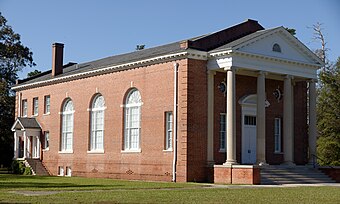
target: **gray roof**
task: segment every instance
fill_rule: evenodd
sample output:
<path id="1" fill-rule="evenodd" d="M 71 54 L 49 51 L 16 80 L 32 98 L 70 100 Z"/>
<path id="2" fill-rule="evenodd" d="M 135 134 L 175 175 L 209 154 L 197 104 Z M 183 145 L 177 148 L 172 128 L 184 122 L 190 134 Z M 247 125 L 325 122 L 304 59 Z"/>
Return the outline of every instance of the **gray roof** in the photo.
<path id="1" fill-rule="evenodd" d="M 263 30 L 260 30 L 251 34 L 250 34 L 238 39 L 226 44 L 215 49 L 210 51 L 211 52 L 215 52 L 220 50 L 231 49 L 237 46 L 246 42 L 254 39 L 261 36 L 266 34 L 276 29 L 281 28 L 279 27 L 275 28 Z"/>
<path id="2" fill-rule="evenodd" d="M 247 20 L 247 21 L 231 27 L 222 30 L 217 32 L 199 36 L 185 40 L 189 45 L 186 47 L 181 47 L 181 41 L 176 42 L 168 44 L 147 49 L 140 50 L 129 53 L 113 56 L 89 62 L 78 64 L 72 64 L 64 65 L 63 73 L 56 76 L 52 77 L 51 70 L 42 73 L 36 76 L 22 80 L 19 80 L 17 84 L 13 87 L 39 82 L 46 81 L 52 79 L 56 79 L 70 75 L 79 74 L 96 70 L 110 66 L 114 66 L 132 62 L 134 62 L 159 56 L 170 54 L 174 54 L 185 50 L 189 48 L 204 51 L 210 51 L 222 45 L 224 45 L 221 48 L 232 43 L 238 39 L 260 30 L 264 29 L 258 22 L 250 19 Z"/>
<path id="3" fill-rule="evenodd" d="M 41 127 L 37 121 L 36 118 L 19 117 L 18 117 L 16 123 L 15 121 L 14 125 L 19 121 L 22 126 L 24 126 L 21 128 L 27 129 L 25 128 L 37 129 L 41 129 Z"/>
<path id="4" fill-rule="evenodd" d="M 66 76 L 77 73 L 81 73 L 90 71 L 102 68 L 108 66 L 112 66 L 126 63 L 150 58 L 167 54 L 172 54 L 186 49 L 180 48 L 180 42 L 172 43 L 142 50 L 140 50 L 129 53 L 118 55 L 113 56 L 97 60 L 79 64 L 75 64 L 71 66 L 67 67 L 63 69 L 63 73 L 59 75 L 54 77 L 55 78 Z M 39 74 L 39 77 L 35 77 L 29 78 L 20 83 L 20 85 L 33 83 L 35 82 L 44 81 L 52 78 L 51 74 L 51 70 Z"/>

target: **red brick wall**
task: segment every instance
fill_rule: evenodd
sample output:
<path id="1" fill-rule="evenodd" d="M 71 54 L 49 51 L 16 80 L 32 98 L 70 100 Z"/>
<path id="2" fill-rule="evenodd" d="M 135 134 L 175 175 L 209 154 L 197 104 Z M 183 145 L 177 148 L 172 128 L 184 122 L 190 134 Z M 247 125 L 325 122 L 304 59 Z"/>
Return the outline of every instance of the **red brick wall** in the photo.
<path id="1" fill-rule="evenodd" d="M 43 162 L 53 175 L 57 174 L 58 166 L 71 166 L 73 175 L 99 177 L 105 177 L 131 179 L 156 180 L 170 181 L 172 176 L 172 164 L 173 152 L 164 151 L 164 140 L 165 126 L 164 112 L 173 110 L 173 62 L 166 63 L 108 74 L 37 88 L 22 91 L 22 99 L 28 99 L 28 117 L 32 116 L 32 101 L 34 97 L 39 97 L 39 114 L 37 118 L 42 127 L 43 131 L 50 131 L 50 147 L 48 151 L 43 152 Z M 143 103 L 142 107 L 141 124 L 140 153 L 122 153 L 124 123 L 123 112 L 124 97 L 132 85 L 140 91 Z M 89 137 L 90 113 L 88 109 L 92 98 L 97 91 L 103 95 L 106 103 L 105 118 L 104 154 L 93 154 L 87 153 Z M 60 113 L 63 101 L 68 97 L 72 98 L 75 107 L 74 120 L 73 154 L 64 154 L 58 153 L 60 144 Z M 180 144 L 178 170 L 178 179 L 185 181 L 187 176 L 185 159 L 186 155 L 186 143 Z M 51 95 L 51 115 L 43 115 L 44 95 Z M 185 118 L 180 118 L 180 126 L 179 131 L 183 137 L 186 133 Z M 186 89 L 181 85 L 180 100 L 184 101 Z M 180 70 L 187 66 L 187 60 L 179 60 Z M 179 117 L 184 117 L 186 106 L 181 104 L 183 110 L 179 110 Z M 185 81 L 186 74 L 179 73 L 181 82 Z M 182 143 L 185 139 L 181 138 L 178 142 Z"/>
<path id="2" fill-rule="evenodd" d="M 188 132 L 187 143 L 188 153 L 187 157 L 188 161 L 187 166 L 188 170 L 187 174 L 188 176 L 187 181 L 204 181 L 208 179 L 206 171 L 207 163 L 207 76 L 206 61 L 189 59 L 188 62 L 188 79 L 187 114 L 188 121 L 187 126 L 187 134 Z"/>
<path id="3" fill-rule="evenodd" d="M 214 183 L 231 184 L 260 184 L 261 180 L 260 175 L 260 169 L 257 167 L 243 166 L 235 167 L 237 166 L 229 167 L 221 165 L 215 165 L 214 168 Z"/>
<path id="4" fill-rule="evenodd" d="M 295 163 L 299 165 L 303 165 L 308 163 L 308 137 L 307 114 L 307 83 L 302 81 L 303 82 L 296 82 L 294 88 L 294 102 L 295 100 L 294 107 L 294 137 L 295 135 L 294 142 L 294 157 Z"/>

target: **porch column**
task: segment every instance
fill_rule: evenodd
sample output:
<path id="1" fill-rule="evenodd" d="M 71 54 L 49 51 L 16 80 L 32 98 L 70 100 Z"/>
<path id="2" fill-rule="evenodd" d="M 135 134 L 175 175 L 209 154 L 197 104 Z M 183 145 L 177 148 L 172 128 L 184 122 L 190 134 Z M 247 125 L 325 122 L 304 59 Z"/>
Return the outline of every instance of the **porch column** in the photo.
<path id="1" fill-rule="evenodd" d="M 208 76 L 208 82 L 207 80 L 208 86 L 208 112 L 207 125 L 208 129 L 207 148 L 207 158 L 208 164 L 214 164 L 213 149 L 214 149 L 213 145 L 214 145 L 213 141 L 214 133 L 214 79 L 215 71 L 211 71 L 211 70 L 207 72 Z"/>
<path id="2" fill-rule="evenodd" d="M 311 80 L 309 83 L 309 163 L 312 164 L 313 164 L 313 155 L 316 155 L 316 143 L 317 137 L 316 118 L 316 84 L 315 80 Z"/>
<path id="3" fill-rule="evenodd" d="M 237 163 L 236 156 L 236 85 L 235 68 L 231 67 L 225 71 L 227 71 L 227 81 L 226 112 L 226 133 L 227 149 L 226 154 L 227 152 L 226 159 L 227 157 L 225 164 L 228 165 L 236 164 Z"/>
<path id="4" fill-rule="evenodd" d="M 284 80 L 284 84 L 283 107 L 284 111 L 283 118 L 283 124 L 284 154 L 284 164 L 289 165 L 294 165 L 294 153 L 293 155 L 294 149 L 294 144 L 293 123 L 293 102 L 292 97 L 293 99 L 292 90 L 292 77 L 288 75 L 287 75 Z"/>
<path id="5" fill-rule="evenodd" d="M 26 131 L 23 131 L 24 146 L 23 154 L 23 158 L 26 158 L 27 156 L 27 142 Z"/>
<path id="6" fill-rule="evenodd" d="M 14 131 L 14 159 L 18 158 L 18 140 L 16 131 Z"/>
<path id="7" fill-rule="evenodd" d="M 265 150 L 265 125 L 266 121 L 265 114 L 265 102 L 266 98 L 265 93 L 265 73 L 262 71 L 260 71 L 257 80 L 257 110 L 256 135 L 257 133 L 256 148 L 257 153 L 256 156 L 256 163 L 260 165 L 262 165 L 266 164 Z"/>

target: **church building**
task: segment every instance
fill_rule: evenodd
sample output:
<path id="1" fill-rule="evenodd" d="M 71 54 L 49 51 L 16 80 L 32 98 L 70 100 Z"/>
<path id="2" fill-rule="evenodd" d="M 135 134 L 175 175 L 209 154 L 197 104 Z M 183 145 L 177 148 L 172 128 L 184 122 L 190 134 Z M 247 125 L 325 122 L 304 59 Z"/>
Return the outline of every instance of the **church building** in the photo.
<path id="1" fill-rule="evenodd" d="M 14 135 L 14 158 L 25 162 L 32 167 L 40 163 L 50 175 L 67 176 L 101 177 L 120 179 L 187 182 L 244 183 L 255 184 L 260 183 L 260 171 L 264 166 L 277 165 L 297 166 L 311 163 L 316 152 L 316 88 L 317 70 L 324 64 L 314 53 L 283 27 L 266 29 L 253 19 L 219 31 L 185 40 L 83 63 L 63 63 L 63 44 L 55 43 L 52 47 L 52 69 L 36 76 L 18 81 L 12 89 L 16 92 L 16 120 L 12 128 Z"/>

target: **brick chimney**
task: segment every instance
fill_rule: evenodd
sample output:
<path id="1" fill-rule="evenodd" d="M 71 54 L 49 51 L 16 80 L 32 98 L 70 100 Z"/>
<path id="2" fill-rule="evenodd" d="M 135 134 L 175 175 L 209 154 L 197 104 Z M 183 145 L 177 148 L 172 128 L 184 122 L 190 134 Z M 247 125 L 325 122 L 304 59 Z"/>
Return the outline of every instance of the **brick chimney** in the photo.
<path id="1" fill-rule="evenodd" d="M 54 43 L 52 46 L 52 77 L 56 76 L 63 73 L 63 52 L 64 44 L 60 43 Z"/>

